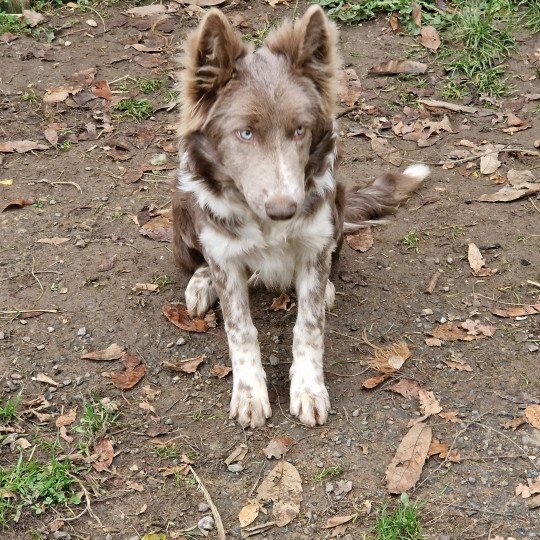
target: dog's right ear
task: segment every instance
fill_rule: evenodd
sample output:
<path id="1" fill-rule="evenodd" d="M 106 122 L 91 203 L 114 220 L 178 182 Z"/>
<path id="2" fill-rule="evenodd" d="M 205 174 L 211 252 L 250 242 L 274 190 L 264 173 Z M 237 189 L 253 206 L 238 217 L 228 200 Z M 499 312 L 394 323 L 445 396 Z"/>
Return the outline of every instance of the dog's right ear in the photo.
<path id="1" fill-rule="evenodd" d="M 229 81 L 233 77 L 236 61 L 250 51 L 250 47 L 243 42 L 240 36 L 236 33 L 223 13 L 217 9 L 211 9 L 204 17 L 198 29 L 189 37 L 186 49 L 186 55 L 183 92 L 186 104 L 194 108 L 200 107 L 207 100 L 214 97 L 217 90 Z"/>

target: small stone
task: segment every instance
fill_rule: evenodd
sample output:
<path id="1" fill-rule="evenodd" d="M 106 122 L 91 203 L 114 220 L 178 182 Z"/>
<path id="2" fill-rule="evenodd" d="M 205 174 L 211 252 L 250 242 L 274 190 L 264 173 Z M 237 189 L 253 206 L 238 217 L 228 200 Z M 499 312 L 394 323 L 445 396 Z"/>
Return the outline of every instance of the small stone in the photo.
<path id="1" fill-rule="evenodd" d="M 56 204 L 56 200 L 52 199 L 50 201 L 49 199 L 49 203 L 50 205 L 54 205 Z"/>
<path id="2" fill-rule="evenodd" d="M 454 263 L 454 259 L 453 258 L 449 256 L 446 260 L 447 264 L 452 264 Z"/>
<path id="3" fill-rule="evenodd" d="M 71 385 L 72 381 L 71 379 L 65 379 L 63 382 L 64 387 L 65 386 L 67 386 Z"/>
<path id="4" fill-rule="evenodd" d="M 179 346 L 185 345 L 186 341 L 185 338 L 181 337 L 176 341 L 176 345 Z"/>
<path id="5" fill-rule="evenodd" d="M 206 512 L 210 510 L 210 506 L 207 503 L 203 502 L 198 505 L 198 511 L 201 512 Z"/>
<path id="6" fill-rule="evenodd" d="M 75 246 L 80 248 L 82 249 L 86 247 L 87 246 L 87 242 L 85 240 L 81 239 L 80 239 L 76 241 Z"/>
<path id="7" fill-rule="evenodd" d="M 41 344 L 39 345 L 37 345 L 36 348 L 38 351 L 44 350 L 42 349 L 45 349 L 45 345 Z"/>
<path id="8" fill-rule="evenodd" d="M 77 336 L 81 337 L 86 336 L 87 332 L 86 327 L 80 327 L 77 332 Z"/>
<path id="9" fill-rule="evenodd" d="M 204 516 L 198 523 L 197 525 L 200 530 L 205 531 L 209 531 L 213 530 L 214 526 L 214 519 L 210 516 Z"/>
<path id="10" fill-rule="evenodd" d="M 78 386 L 82 385 L 84 381 L 83 377 L 79 376 L 77 378 L 76 376 L 76 381 L 75 381 L 77 386 Z"/>
<path id="11" fill-rule="evenodd" d="M 171 425 L 173 424 L 173 420 L 170 418 L 168 418 L 163 421 L 163 423 L 166 425 Z"/>
<path id="12" fill-rule="evenodd" d="M 51 333 L 55 331 L 55 328 L 50 326 L 48 328 L 47 326 L 47 330 L 50 334 Z"/>
<path id="13" fill-rule="evenodd" d="M 315 465 L 319 468 L 323 468 L 324 467 L 324 463 L 323 462 L 319 462 Z"/>
<path id="14" fill-rule="evenodd" d="M 11 379 L 16 380 L 20 380 L 22 379 L 22 375 L 19 373 L 16 372 L 11 375 Z"/>
<path id="15" fill-rule="evenodd" d="M 333 483 L 331 482 L 327 482 L 325 486 L 325 491 L 328 495 L 329 494 L 333 492 L 335 487 Z"/>
<path id="16" fill-rule="evenodd" d="M 273 355 L 270 355 L 269 358 L 270 364 L 273 366 L 275 366 L 279 364 L 279 360 L 277 356 Z"/>
<path id="17" fill-rule="evenodd" d="M 539 346 L 535 344 L 530 344 L 528 347 L 528 351 L 532 353 L 535 352 L 537 352 L 539 350 Z"/>
<path id="18" fill-rule="evenodd" d="M 56 540 L 69 540 L 71 539 L 71 535 L 68 533 L 64 531 L 55 531 L 53 534 L 53 539 Z"/>
<path id="19" fill-rule="evenodd" d="M 171 348 L 173 347 L 175 343 L 174 342 L 170 342 L 166 344 L 166 348 Z"/>
<path id="20" fill-rule="evenodd" d="M 422 313 L 423 317 L 424 316 L 432 315 L 433 314 L 433 310 L 428 308 L 427 309 L 423 309 L 421 313 Z"/>
<path id="21" fill-rule="evenodd" d="M 4 332 L 0 332 L 0 340 L 4 340 L 5 338 L 5 334 Z"/>
<path id="22" fill-rule="evenodd" d="M 228 469 L 230 472 L 237 473 L 242 472 L 240 471 L 244 470 L 244 466 L 240 463 L 235 463 L 228 465 Z"/>
<path id="23" fill-rule="evenodd" d="M 28 336 L 23 336 L 22 339 L 23 342 L 28 343 L 30 342 L 30 337 Z"/>
<path id="24" fill-rule="evenodd" d="M 360 413 L 360 409 L 356 409 L 352 412 L 352 416 L 354 417 L 358 417 Z"/>

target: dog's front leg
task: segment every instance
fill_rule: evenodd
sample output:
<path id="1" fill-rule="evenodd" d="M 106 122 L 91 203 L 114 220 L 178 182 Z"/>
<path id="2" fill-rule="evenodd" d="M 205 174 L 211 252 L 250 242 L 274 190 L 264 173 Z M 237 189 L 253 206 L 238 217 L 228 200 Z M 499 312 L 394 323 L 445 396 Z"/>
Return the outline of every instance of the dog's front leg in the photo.
<path id="1" fill-rule="evenodd" d="M 302 423 L 312 426 L 326 423 L 330 406 L 328 391 L 324 383 L 323 360 L 324 348 L 325 294 L 327 286 L 331 263 L 329 249 L 321 254 L 315 261 L 302 261 L 297 269 L 295 281 L 298 304 L 298 314 L 293 333 L 293 362 L 290 372 L 291 385 L 290 390 L 290 412 L 299 418 Z"/>
<path id="2" fill-rule="evenodd" d="M 220 300 L 228 341 L 231 361 L 233 369 L 233 389 L 230 410 L 230 418 L 237 418 L 241 426 L 261 427 L 272 414 L 266 384 L 266 376 L 261 363 L 260 347 L 257 338 L 257 331 L 252 321 L 249 304 L 247 276 L 244 268 L 231 264 L 223 266 L 211 262 L 210 266 L 213 277 L 213 282 Z"/>

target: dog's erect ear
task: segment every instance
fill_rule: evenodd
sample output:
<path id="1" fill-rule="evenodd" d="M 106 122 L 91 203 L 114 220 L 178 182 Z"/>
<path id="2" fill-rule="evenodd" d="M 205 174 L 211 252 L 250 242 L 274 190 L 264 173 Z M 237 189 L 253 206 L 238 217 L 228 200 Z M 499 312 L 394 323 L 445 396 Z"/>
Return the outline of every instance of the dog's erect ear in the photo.
<path id="1" fill-rule="evenodd" d="M 251 49 L 242 40 L 240 36 L 236 33 L 223 13 L 217 9 L 212 9 L 204 17 L 199 27 L 190 37 L 187 42 L 184 78 L 184 98 L 193 108 L 202 105 L 205 98 L 214 96 L 215 92 L 232 78 L 237 60 L 248 53 Z"/>
<path id="2" fill-rule="evenodd" d="M 337 75 L 336 38 L 336 30 L 334 24 L 329 21 L 322 8 L 317 5 L 312 5 L 306 12 L 303 17 L 294 24 L 286 23 L 266 40 L 266 45 L 272 52 L 285 55 L 294 69 L 298 70 L 305 76 L 312 79 L 330 109 L 334 107 Z"/>

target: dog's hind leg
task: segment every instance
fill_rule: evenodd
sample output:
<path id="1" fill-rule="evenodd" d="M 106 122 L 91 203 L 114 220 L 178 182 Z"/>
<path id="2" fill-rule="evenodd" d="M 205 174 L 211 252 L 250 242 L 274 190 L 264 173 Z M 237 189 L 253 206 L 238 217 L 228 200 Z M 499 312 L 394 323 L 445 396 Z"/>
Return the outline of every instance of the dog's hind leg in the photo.
<path id="1" fill-rule="evenodd" d="M 210 268 L 206 265 L 198 268 L 192 276 L 185 290 L 186 306 L 190 316 L 194 316 L 203 317 L 210 308 L 214 305 L 218 298 L 212 279 Z"/>
<path id="2" fill-rule="evenodd" d="M 329 278 L 325 290 L 325 298 L 324 296 L 325 304 L 325 308 L 327 311 L 331 311 L 335 304 L 335 298 L 336 294 L 334 285 Z"/>
<path id="3" fill-rule="evenodd" d="M 312 426 L 325 423 L 327 419 L 330 403 L 328 392 L 324 382 L 323 362 L 324 344 L 325 302 L 332 299 L 334 288 L 329 286 L 330 260 L 331 256 L 328 249 L 319 255 L 319 261 L 303 261 L 297 270 L 296 281 L 296 289 L 298 304 L 298 316 L 293 332 L 293 362 L 290 372 L 290 413 L 297 416 L 302 423 Z"/>

